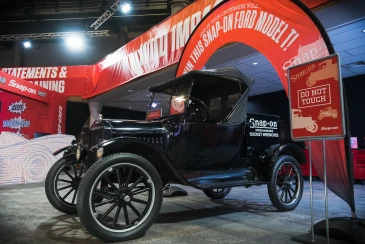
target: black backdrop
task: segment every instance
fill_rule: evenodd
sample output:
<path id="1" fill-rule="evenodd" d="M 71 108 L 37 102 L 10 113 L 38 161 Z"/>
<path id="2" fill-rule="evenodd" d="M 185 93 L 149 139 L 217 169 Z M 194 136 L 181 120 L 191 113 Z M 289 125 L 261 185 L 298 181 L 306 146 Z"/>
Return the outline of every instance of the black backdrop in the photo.
<path id="1" fill-rule="evenodd" d="M 351 137 L 358 137 L 358 145 L 360 149 L 365 147 L 364 139 L 365 135 L 365 75 L 361 75 L 343 79 L 344 84 L 346 93 L 349 114 Z M 285 91 L 277 92 L 250 97 L 248 103 L 248 112 L 255 113 L 262 113 L 278 115 L 283 120 L 289 120 L 289 103 Z"/>

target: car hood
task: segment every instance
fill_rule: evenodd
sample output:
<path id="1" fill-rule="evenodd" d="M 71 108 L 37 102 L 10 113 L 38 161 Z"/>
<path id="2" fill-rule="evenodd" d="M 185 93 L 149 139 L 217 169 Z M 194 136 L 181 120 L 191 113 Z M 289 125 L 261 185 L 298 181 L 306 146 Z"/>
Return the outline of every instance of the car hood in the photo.
<path id="1" fill-rule="evenodd" d="M 165 133 L 166 129 L 164 125 L 161 121 L 148 121 L 128 120 L 103 120 L 102 123 L 107 127 L 111 128 L 113 136 L 114 138 L 117 134 L 119 136 L 123 135 L 148 134 L 156 134 Z"/>

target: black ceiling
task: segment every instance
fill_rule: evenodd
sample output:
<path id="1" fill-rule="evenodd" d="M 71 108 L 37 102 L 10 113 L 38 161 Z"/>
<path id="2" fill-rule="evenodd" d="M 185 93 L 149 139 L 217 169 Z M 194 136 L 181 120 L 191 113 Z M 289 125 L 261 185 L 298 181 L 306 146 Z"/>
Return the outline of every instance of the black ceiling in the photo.
<path id="1" fill-rule="evenodd" d="M 54 32 L 83 31 L 95 30 L 89 26 L 116 2 L 116 0 L 23 0 L 15 0 L 11 1 L 0 1 L 0 35 L 11 34 L 45 33 Z M 113 31 L 121 26 L 140 25 L 144 25 L 151 26 L 157 24 L 170 15 L 170 9 L 168 8 L 167 1 L 157 0 L 131 0 L 132 10 L 128 15 L 118 11 L 98 29 L 107 29 Z"/>

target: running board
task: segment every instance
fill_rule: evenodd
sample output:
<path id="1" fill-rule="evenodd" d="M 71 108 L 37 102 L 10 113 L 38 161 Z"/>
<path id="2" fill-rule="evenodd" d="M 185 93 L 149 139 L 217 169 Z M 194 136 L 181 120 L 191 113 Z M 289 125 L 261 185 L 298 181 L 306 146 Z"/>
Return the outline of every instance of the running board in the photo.
<path id="1" fill-rule="evenodd" d="M 191 182 L 192 184 L 197 186 L 198 188 L 205 189 L 220 188 L 231 187 L 244 186 L 248 187 L 254 185 L 268 184 L 268 182 L 258 181 L 257 181 L 238 180 L 234 181 L 216 182 L 209 183 L 205 183 Z"/>

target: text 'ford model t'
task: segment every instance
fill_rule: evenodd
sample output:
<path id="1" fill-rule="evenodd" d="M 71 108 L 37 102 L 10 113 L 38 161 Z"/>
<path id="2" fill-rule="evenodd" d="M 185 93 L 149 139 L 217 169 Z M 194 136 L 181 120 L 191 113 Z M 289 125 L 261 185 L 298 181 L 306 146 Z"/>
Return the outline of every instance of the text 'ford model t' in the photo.
<path id="1" fill-rule="evenodd" d="M 303 189 L 303 180 L 299 163 L 305 163 L 305 157 L 299 146 L 281 141 L 279 116 L 247 114 L 246 110 L 249 92 L 254 81 L 234 68 L 216 69 L 217 70 L 194 71 L 172 80 L 150 88 L 151 94 L 150 110 L 145 121 L 116 120 L 100 119 L 94 123 L 90 130 L 88 146 L 79 143 L 57 151 L 66 155 L 51 168 L 46 180 L 46 194 L 51 204 L 63 213 L 78 213 L 83 224 L 88 231 L 99 238 L 109 241 L 122 241 L 138 237 L 144 234 L 157 218 L 162 204 L 164 186 L 171 182 L 201 189 L 207 196 L 213 199 L 224 198 L 230 191 L 232 187 L 266 184 L 271 202 L 279 211 L 289 211 L 295 209 L 301 200 Z"/>

